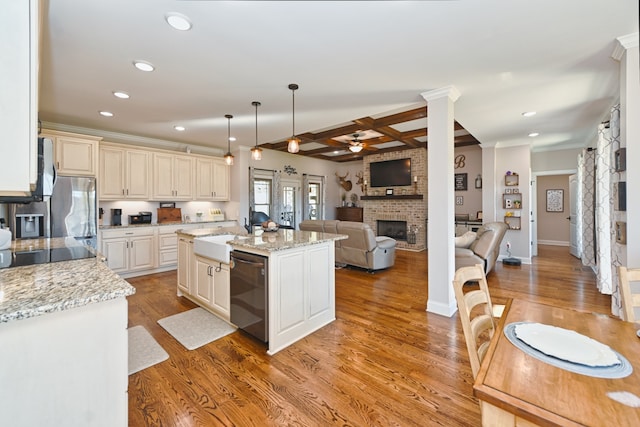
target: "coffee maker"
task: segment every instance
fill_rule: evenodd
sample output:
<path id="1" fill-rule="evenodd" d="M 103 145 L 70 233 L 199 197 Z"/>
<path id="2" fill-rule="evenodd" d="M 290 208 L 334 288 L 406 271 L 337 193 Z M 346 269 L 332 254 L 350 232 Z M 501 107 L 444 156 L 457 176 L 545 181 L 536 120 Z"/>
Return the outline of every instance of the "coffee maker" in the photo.
<path id="1" fill-rule="evenodd" d="M 122 209 L 111 209 L 111 225 L 114 226 L 121 226 Z"/>

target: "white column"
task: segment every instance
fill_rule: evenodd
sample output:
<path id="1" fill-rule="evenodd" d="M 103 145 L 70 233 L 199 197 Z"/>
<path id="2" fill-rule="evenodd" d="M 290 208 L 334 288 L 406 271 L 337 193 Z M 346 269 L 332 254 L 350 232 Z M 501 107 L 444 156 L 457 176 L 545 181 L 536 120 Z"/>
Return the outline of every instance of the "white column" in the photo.
<path id="1" fill-rule="evenodd" d="M 450 317 L 456 312 L 457 306 L 452 284 L 455 271 L 454 222 L 455 207 L 454 198 L 454 103 L 460 95 L 454 85 L 424 93 L 420 95 L 427 101 L 428 115 L 427 125 L 428 131 L 428 203 L 429 209 L 428 234 L 428 296 L 427 311 Z"/>
<path id="2" fill-rule="evenodd" d="M 640 124 L 637 120 L 640 116 L 640 75 L 638 66 L 639 58 L 639 36 L 637 32 L 617 39 L 618 43 L 612 57 L 620 62 L 620 93 L 621 115 L 620 119 L 621 145 L 626 148 L 626 174 L 626 180 L 622 174 L 621 180 L 627 182 L 626 216 L 627 232 L 627 243 L 626 247 L 627 255 L 626 266 L 633 268 L 640 268 L 640 242 L 637 238 L 640 234 L 640 198 L 636 197 L 640 189 Z"/>

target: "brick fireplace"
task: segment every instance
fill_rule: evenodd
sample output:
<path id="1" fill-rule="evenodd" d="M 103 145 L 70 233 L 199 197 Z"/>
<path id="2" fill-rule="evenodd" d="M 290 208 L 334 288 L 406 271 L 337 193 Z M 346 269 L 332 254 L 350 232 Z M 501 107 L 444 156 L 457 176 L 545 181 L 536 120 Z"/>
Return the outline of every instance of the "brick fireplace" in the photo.
<path id="1" fill-rule="evenodd" d="M 369 163 L 373 162 L 411 157 L 411 174 L 418 177 L 417 183 L 411 186 L 401 187 L 393 187 L 393 195 L 386 195 L 386 188 L 368 188 L 366 196 L 361 197 L 361 202 L 363 209 L 363 222 L 369 224 L 372 230 L 377 231 L 377 235 L 386 235 L 386 229 L 379 228 L 379 222 L 384 223 L 386 228 L 391 223 L 395 229 L 391 232 L 398 232 L 398 237 L 390 236 L 397 240 L 397 248 L 402 249 L 421 251 L 426 249 L 427 191 L 427 149 L 416 149 L 369 155 L 364 158 L 364 178 L 369 179 Z M 408 238 L 411 230 L 417 230 L 414 240 Z"/>

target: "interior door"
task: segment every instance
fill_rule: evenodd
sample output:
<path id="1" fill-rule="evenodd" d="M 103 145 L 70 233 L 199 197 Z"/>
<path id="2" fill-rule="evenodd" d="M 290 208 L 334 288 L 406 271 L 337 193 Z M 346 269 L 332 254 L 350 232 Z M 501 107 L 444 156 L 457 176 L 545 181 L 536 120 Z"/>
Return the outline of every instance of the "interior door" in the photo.
<path id="1" fill-rule="evenodd" d="M 570 215 L 568 219 L 570 222 L 570 254 L 579 258 L 581 257 L 580 249 L 578 246 L 578 232 L 577 217 L 578 199 L 577 195 L 578 191 L 578 179 L 576 174 L 574 174 L 569 176 Z"/>

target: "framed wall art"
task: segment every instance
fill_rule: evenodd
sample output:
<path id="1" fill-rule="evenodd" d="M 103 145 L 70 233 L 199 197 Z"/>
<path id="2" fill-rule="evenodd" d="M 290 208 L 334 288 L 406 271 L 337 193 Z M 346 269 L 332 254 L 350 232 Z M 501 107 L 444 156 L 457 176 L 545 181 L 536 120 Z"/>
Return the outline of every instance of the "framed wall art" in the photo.
<path id="1" fill-rule="evenodd" d="M 563 212 L 564 209 L 563 204 L 564 204 L 563 189 L 547 189 L 546 192 L 546 212 Z"/>
<path id="2" fill-rule="evenodd" d="M 454 190 L 457 191 L 466 191 L 467 189 L 467 173 L 456 173 L 454 177 Z"/>

